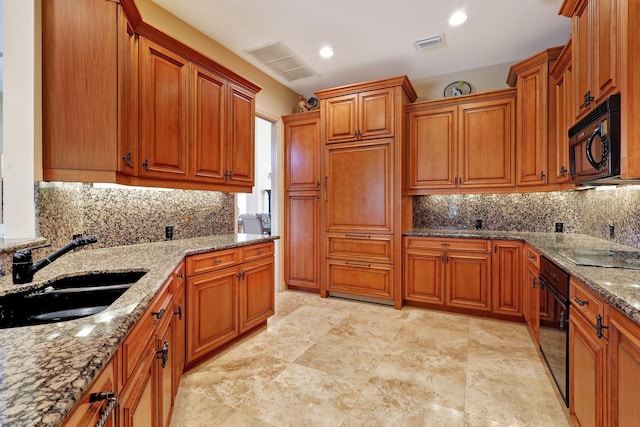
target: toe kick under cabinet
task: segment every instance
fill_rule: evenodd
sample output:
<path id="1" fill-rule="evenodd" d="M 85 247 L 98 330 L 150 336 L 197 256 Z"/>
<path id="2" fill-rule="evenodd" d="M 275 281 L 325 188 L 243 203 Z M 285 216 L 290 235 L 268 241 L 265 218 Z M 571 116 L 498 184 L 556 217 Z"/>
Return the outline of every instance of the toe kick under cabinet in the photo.
<path id="1" fill-rule="evenodd" d="M 230 249 L 188 256 L 186 265 L 187 273 L 187 346 L 186 363 L 188 369 L 204 358 L 256 328 L 265 324 L 268 317 L 274 314 L 274 242 L 269 242 Z"/>

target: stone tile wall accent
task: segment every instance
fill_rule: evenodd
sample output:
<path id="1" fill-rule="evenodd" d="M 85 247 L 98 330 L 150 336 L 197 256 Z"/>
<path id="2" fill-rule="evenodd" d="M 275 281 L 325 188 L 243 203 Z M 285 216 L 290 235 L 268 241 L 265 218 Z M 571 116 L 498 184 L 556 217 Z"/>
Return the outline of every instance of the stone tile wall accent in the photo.
<path id="1" fill-rule="evenodd" d="M 419 228 L 473 228 L 475 219 L 482 219 L 483 230 L 553 232 L 556 222 L 563 222 L 565 232 L 585 234 L 609 240 L 609 224 L 615 225 L 615 242 L 640 248 L 640 191 L 637 186 L 621 187 L 604 191 L 593 189 L 578 191 L 503 194 L 479 194 L 414 196 L 413 226 Z"/>
<path id="2" fill-rule="evenodd" d="M 179 239 L 233 232 L 234 226 L 234 198 L 233 194 L 218 192 L 130 188 L 109 188 L 95 187 L 91 184 L 71 183 L 40 183 L 38 191 L 39 227 L 40 235 L 48 239 L 52 244 L 52 248 L 58 248 L 69 242 L 74 234 L 84 233 L 97 236 L 98 242 L 92 248 L 108 247 L 165 240 L 165 225 L 173 226 L 174 239 Z"/>

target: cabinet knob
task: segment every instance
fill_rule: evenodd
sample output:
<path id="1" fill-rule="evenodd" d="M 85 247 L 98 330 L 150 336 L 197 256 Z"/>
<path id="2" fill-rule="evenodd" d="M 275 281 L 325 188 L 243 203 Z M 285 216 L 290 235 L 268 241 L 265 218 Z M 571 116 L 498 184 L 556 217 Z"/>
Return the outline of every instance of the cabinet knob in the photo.
<path id="1" fill-rule="evenodd" d="M 148 159 L 145 159 L 142 165 L 144 170 L 147 171 L 149 170 L 149 166 Z"/>
<path id="2" fill-rule="evenodd" d="M 584 94 L 584 98 L 583 107 L 587 107 L 594 101 L 594 97 L 592 96 L 591 95 L 591 91 L 589 90 Z"/>
<path id="3" fill-rule="evenodd" d="M 568 171 L 565 167 L 566 166 L 562 165 L 559 171 L 560 172 L 560 176 L 564 176 L 566 175 Z"/>
<path id="4" fill-rule="evenodd" d="M 161 319 L 166 311 L 167 310 L 163 308 L 156 312 L 152 312 L 151 314 L 156 317 L 157 320 Z"/>

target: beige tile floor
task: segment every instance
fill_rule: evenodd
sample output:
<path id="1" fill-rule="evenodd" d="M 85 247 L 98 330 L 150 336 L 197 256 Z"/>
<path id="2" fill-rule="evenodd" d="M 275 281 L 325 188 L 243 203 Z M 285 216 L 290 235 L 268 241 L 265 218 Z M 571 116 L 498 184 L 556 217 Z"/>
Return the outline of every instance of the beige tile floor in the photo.
<path id="1" fill-rule="evenodd" d="M 269 321 L 267 326 L 185 374 L 178 392 L 171 426 L 252 426 L 344 426 L 447 426 L 474 427 L 495 426 L 568 426 L 566 411 L 529 334 L 524 325 L 406 307 L 401 310 L 375 304 L 336 298 L 321 299 L 318 295 L 291 291 L 276 294 L 276 314 Z"/>

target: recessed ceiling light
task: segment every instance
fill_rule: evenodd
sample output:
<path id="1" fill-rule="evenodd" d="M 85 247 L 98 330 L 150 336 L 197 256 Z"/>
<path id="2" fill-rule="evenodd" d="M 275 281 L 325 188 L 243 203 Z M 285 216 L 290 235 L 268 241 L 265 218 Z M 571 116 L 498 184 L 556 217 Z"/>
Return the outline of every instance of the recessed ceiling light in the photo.
<path id="1" fill-rule="evenodd" d="M 467 20 L 467 14 L 463 11 L 458 11 L 454 13 L 453 13 L 448 21 L 450 26 L 455 26 L 459 25 L 463 23 Z"/>
<path id="2" fill-rule="evenodd" d="M 329 58 L 333 56 L 334 54 L 334 52 L 332 48 L 328 46 L 324 46 L 326 47 L 322 47 L 319 53 L 321 57 L 325 58 Z"/>

